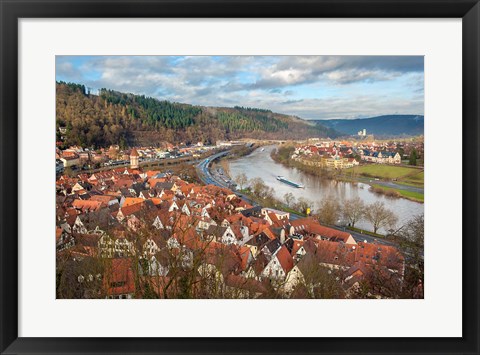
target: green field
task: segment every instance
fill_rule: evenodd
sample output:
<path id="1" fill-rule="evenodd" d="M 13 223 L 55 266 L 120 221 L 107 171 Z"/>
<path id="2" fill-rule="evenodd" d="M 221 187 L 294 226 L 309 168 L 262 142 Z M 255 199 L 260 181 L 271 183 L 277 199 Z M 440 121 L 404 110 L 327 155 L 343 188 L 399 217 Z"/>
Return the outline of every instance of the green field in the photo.
<path id="1" fill-rule="evenodd" d="M 346 169 L 346 174 L 352 174 L 352 173 L 367 177 L 389 180 L 395 179 L 400 183 L 405 183 L 406 185 L 423 186 L 423 181 L 424 177 L 423 170 L 417 168 L 413 168 L 400 166 L 377 164 L 369 164 L 367 165 L 361 165 L 357 167 Z"/>
<path id="2" fill-rule="evenodd" d="M 348 172 L 350 172 L 354 169 L 355 173 L 366 176 L 386 179 L 390 179 L 399 178 L 411 174 L 419 172 L 417 168 L 401 167 L 392 165 L 376 164 L 370 164 L 366 165 L 361 165 L 357 167 L 347 169 Z"/>
<path id="3" fill-rule="evenodd" d="M 420 171 L 420 172 L 406 176 L 402 178 L 398 182 L 402 184 L 411 186 L 422 187 L 424 186 L 424 171 Z"/>
<path id="4" fill-rule="evenodd" d="M 376 184 L 372 184 L 373 187 L 384 190 L 385 191 L 393 191 L 397 192 L 401 196 L 414 201 L 420 202 L 424 202 L 424 195 L 425 194 L 416 192 L 398 189 L 387 187 L 380 185 Z"/>

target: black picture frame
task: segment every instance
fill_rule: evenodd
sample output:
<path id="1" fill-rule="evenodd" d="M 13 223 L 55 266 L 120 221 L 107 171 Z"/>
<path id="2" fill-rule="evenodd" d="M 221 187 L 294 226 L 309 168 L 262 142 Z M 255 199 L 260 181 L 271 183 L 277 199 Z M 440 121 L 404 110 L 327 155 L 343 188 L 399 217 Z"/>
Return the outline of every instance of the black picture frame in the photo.
<path id="1" fill-rule="evenodd" d="M 386 353 L 409 354 L 417 353 L 444 354 L 479 354 L 479 243 L 478 192 L 479 158 L 480 40 L 480 6 L 477 0 L 285 0 L 280 1 L 258 0 L 235 0 L 231 1 L 209 0 L 166 0 L 78 1 L 37 0 L 24 1 L 0 0 L 1 21 L 1 111 L 0 130 L 1 134 L 0 155 L 1 159 L 0 178 L 0 254 L 0 350 L 2 354 L 51 353 L 133 353 L 137 354 L 150 353 L 250 353 L 381 354 Z M 463 232 L 463 276 L 463 338 L 395 338 L 393 333 L 391 338 L 146 338 L 18 338 L 18 248 L 17 244 L 18 230 L 18 124 L 18 18 L 86 18 L 209 17 L 236 18 L 240 17 L 253 18 L 265 17 L 302 18 L 311 17 L 376 18 L 462 18 L 463 74 L 463 141 L 462 146 L 463 168 Z"/>

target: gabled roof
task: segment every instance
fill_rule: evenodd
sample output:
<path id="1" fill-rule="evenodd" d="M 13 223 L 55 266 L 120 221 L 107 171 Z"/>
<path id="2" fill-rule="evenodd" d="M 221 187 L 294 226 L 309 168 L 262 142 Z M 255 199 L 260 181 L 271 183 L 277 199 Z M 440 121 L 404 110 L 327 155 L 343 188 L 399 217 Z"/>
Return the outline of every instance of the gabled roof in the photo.
<path id="1" fill-rule="evenodd" d="M 118 201 L 116 197 L 108 195 L 95 195 L 90 198 L 91 201 L 97 201 L 101 202 L 105 206 L 111 201 L 117 200 L 118 203 Z"/>
<path id="2" fill-rule="evenodd" d="M 116 186 L 121 191 L 122 195 L 127 196 L 132 196 L 132 192 L 127 189 L 132 186 L 133 182 L 133 179 L 129 178 L 122 178 L 115 181 L 114 186 Z"/>
<path id="3" fill-rule="evenodd" d="M 246 242 L 245 244 L 253 246 L 261 247 L 262 246 L 269 242 L 271 239 L 261 232 L 255 236 L 254 236 L 247 241 Z"/>
<path id="4" fill-rule="evenodd" d="M 120 210 L 121 211 L 123 216 L 125 216 L 125 217 L 140 211 L 141 209 L 142 211 L 143 203 L 143 199 L 142 202 L 138 202 L 133 204 L 128 205 L 124 205 Z"/>
<path id="5" fill-rule="evenodd" d="M 142 203 L 146 200 L 143 199 L 138 197 L 129 197 L 125 198 L 122 208 L 137 204 Z"/>
<path id="6" fill-rule="evenodd" d="M 132 184 L 131 188 L 135 190 L 137 194 L 138 195 L 141 191 L 146 189 L 146 183 L 142 181 L 141 177 L 137 174 L 134 174 L 133 176 L 136 180 L 136 182 Z"/>
<path id="7" fill-rule="evenodd" d="M 159 231 L 158 231 L 154 234 L 153 234 L 148 238 L 151 239 L 159 248 L 163 248 L 167 245 L 167 241 L 171 236 L 171 232 L 168 230 L 164 229 Z"/>
<path id="8" fill-rule="evenodd" d="M 304 241 L 295 239 L 295 240 L 292 239 L 293 242 L 291 252 L 291 256 L 296 255 L 297 252 L 303 247 Z"/>
<path id="9" fill-rule="evenodd" d="M 173 188 L 174 184 L 173 182 L 156 182 L 154 188 L 159 191 L 164 190 L 171 190 Z"/>
<path id="10" fill-rule="evenodd" d="M 238 223 L 235 223 L 230 225 L 230 229 L 231 229 L 234 235 L 237 240 L 241 240 L 243 239 L 243 235 L 241 229 L 242 226 Z"/>
<path id="11" fill-rule="evenodd" d="M 280 243 L 279 239 L 275 238 L 266 243 L 265 246 L 271 254 L 273 254 L 281 247 L 281 243 Z"/>
<path id="12" fill-rule="evenodd" d="M 279 219 L 275 213 L 269 211 L 268 216 L 272 222 L 272 227 L 277 228 L 283 228 L 289 225 L 290 223 L 288 218 L 285 218 Z"/>
<path id="13" fill-rule="evenodd" d="M 342 243 L 325 240 L 316 240 L 315 243 L 317 247 L 314 253 L 315 257 L 317 258 L 318 262 L 329 264 L 347 266 L 351 266 L 355 261 L 355 249 L 348 247 Z"/>
<path id="14" fill-rule="evenodd" d="M 253 216 L 257 217 L 262 218 L 261 211 L 262 207 L 260 206 L 254 206 L 256 207 L 249 208 L 241 211 L 240 213 L 246 217 L 250 217 Z"/>
<path id="15" fill-rule="evenodd" d="M 271 240 L 275 239 L 276 237 L 275 233 L 270 229 L 272 228 L 263 228 L 261 232 L 259 233 L 263 234 L 262 233 L 266 236 Z"/>
<path id="16" fill-rule="evenodd" d="M 311 217 L 301 218 L 290 222 L 294 228 L 295 232 L 305 231 L 308 233 L 322 236 L 323 237 L 331 239 L 332 238 L 336 238 L 336 240 L 340 240 L 346 242 L 351 236 L 351 234 L 346 232 L 341 231 L 331 228 L 320 225 L 315 219 Z"/>
<path id="17" fill-rule="evenodd" d="M 227 227 L 223 227 L 219 225 L 210 225 L 208 229 L 206 231 L 207 235 L 212 235 L 218 238 L 223 236 L 227 229 Z"/>
<path id="18" fill-rule="evenodd" d="M 246 270 L 251 255 L 251 251 L 250 248 L 243 246 L 242 246 L 238 248 L 238 252 L 240 256 L 241 260 L 241 268 L 242 270 Z"/>
<path id="19" fill-rule="evenodd" d="M 240 256 L 235 246 L 227 246 L 221 243 L 212 241 L 210 242 L 199 242 L 203 247 L 199 250 L 203 250 L 205 254 L 205 262 L 208 264 L 215 265 L 220 272 L 225 276 L 232 273 L 237 273 L 241 270 L 242 266 L 242 261 Z"/>
<path id="20" fill-rule="evenodd" d="M 275 255 L 275 256 L 278 260 L 281 266 L 285 273 L 286 274 L 288 274 L 293 267 L 293 259 L 288 250 L 285 246 L 282 246 Z"/>

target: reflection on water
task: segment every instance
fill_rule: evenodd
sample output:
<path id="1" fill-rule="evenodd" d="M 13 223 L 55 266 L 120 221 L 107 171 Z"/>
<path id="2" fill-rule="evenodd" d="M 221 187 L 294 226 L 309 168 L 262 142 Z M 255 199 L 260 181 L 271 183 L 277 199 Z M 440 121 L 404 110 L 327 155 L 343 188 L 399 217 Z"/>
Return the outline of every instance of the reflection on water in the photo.
<path id="1" fill-rule="evenodd" d="M 303 197 L 313 202 L 315 209 L 319 201 L 328 196 L 332 196 L 340 201 L 344 199 L 349 199 L 358 195 L 365 203 L 369 204 L 378 201 L 384 202 L 386 206 L 394 212 L 399 219 L 398 226 L 400 226 L 414 216 L 423 213 L 424 209 L 423 204 L 400 198 L 393 198 L 382 195 L 378 195 L 369 191 L 369 185 L 361 183 L 355 184 L 347 182 L 339 182 L 332 180 L 324 179 L 304 173 L 295 168 L 289 168 L 275 162 L 270 156 L 271 152 L 276 146 L 268 146 L 264 151 L 258 149 L 248 156 L 230 162 L 230 171 L 233 178 L 242 172 L 246 174 L 249 179 L 260 177 L 269 186 L 273 188 L 277 198 L 283 201 L 286 193 L 291 192 L 296 198 Z M 295 188 L 281 182 L 276 179 L 277 175 L 281 175 L 292 181 L 303 184 L 306 188 L 302 189 Z M 358 227 L 367 229 L 371 229 L 371 225 L 368 222 L 362 221 L 358 223 Z"/>

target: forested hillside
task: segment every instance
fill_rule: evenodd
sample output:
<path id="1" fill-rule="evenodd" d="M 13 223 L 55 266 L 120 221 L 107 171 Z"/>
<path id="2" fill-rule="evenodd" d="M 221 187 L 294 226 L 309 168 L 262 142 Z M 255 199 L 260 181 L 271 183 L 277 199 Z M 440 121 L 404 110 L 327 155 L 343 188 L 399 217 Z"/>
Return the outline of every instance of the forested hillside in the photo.
<path id="1" fill-rule="evenodd" d="M 76 144 L 87 146 L 103 147 L 112 144 L 119 144 L 123 146 L 141 144 L 157 145 L 160 141 L 194 143 L 199 141 L 209 144 L 218 140 L 246 138 L 288 139 L 335 136 L 334 130 L 290 116 L 274 113 L 268 110 L 242 107 L 224 108 L 203 107 L 158 100 L 153 98 L 137 95 L 122 93 L 106 89 L 101 89 L 98 96 L 88 93 L 83 85 L 61 82 L 57 82 L 56 103 L 56 117 L 57 127 L 66 127 L 66 133 L 62 135 L 67 145 Z M 57 129 L 58 139 L 60 139 L 60 134 Z"/>

